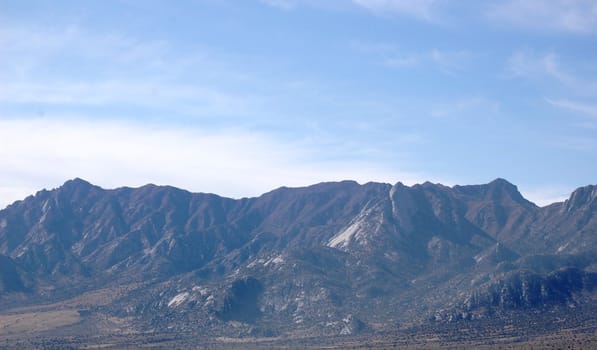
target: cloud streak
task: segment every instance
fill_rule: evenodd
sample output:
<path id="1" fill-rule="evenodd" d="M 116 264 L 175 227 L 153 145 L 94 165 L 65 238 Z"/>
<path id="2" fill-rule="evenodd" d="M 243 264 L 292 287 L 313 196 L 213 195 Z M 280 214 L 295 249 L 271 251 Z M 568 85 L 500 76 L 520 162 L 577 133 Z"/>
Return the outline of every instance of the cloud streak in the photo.
<path id="1" fill-rule="evenodd" d="M 51 119 L 26 119 L 22 120 L 0 120 L 0 137 L 4 145 L 0 150 L 0 207 L 42 188 L 53 188 L 70 178 L 81 177 L 105 187 L 138 186 L 147 183 L 168 184 L 195 191 L 213 192 L 230 197 L 255 196 L 279 186 L 301 186 L 323 181 L 350 179 L 361 181 L 380 181 L 393 182 L 399 179 L 409 182 L 415 182 L 421 179 L 415 175 L 397 171 L 386 166 L 354 158 L 334 161 L 316 161 L 314 155 L 318 147 L 300 142 L 283 142 L 265 134 L 232 129 L 222 130 L 208 130 L 186 127 L 168 127 L 130 122 L 108 121 L 79 121 Z"/>
<path id="2" fill-rule="evenodd" d="M 198 53 L 196 48 L 188 52 L 177 52 L 163 41 L 139 40 L 119 34 L 94 34 L 75 27 L 44 29 L 29 26 L 5 25 L 0 27 L 0 103 L 7 105 L 51 105 L 65 108 L 100 107 L 107 109 L 125 106 L 167 110 L 174 114 L 215 117 L 225 115 L 239 117 L 250 115 L 255 116 L 262 106 L 263 100 L 242 87 L 246 85 L 256 86 L 254 78 L 205 53 Z M 232 88 L 234 82 L 238 88 Z"/>
<path id="3" fill-rule="evenodd" d="M 508 60 L 506 66 L 506 72 L 510 77 L 534 80 L 550 79 L 555 81 L 560 85 L 568 89 L 568 93 L 572 93 L 583 96 L 593 96 L 597 91 L 597 82 L 586 77 L 591 77 L 590 73 L 581 78 L 581 72 L 576 72 L 570 69 L 574 65 L 570 63 L 564 67 L 560 58 L 556 53 L 537 54 L 532 52 L 518 51 L 512 54 Z M 577 61 L 575 66 L 580 66 Z"/>
<path id="4" fill-rule="evenodd" d="M 477 55 L 469 50 L 443 50 L 435 48 L 425 52 L 408 52 L 396 45 L 391 43 L 366 43 L 361 41 L 351 42 L 351 47 L 354 51 L 376 57 L 386 66 L 399 69 L 404 68 L 410 68 L 418 66 L 432 66 L 446 74 L 454 74 L 465 69 L 475 59 Z"/>
<path id="5" fill-rule="evenodd" d="M 434 12 L 434 7 L 438 1 L 434 0 L 352 0 L 355 4 L 373 12 L 374 13 L 380 15 L 392 15 L 407 16 L 429 21 L 434 19 L 435 15 Z"/>
<path id="6" fill-rule="evenodd" d="M 463 118 L 473 113 L 478 118 L 486 117 L 489 115 L 497 115 L 499 112 L 501 107 L 499 102 L 491 100 L 481 96 L 474 96 L 452 101 L 449 103 L 444 103 L 434 107 L 430 113 L 433 116 L 439 118 Z"/>
<path id="7" fill-rule="evenodd" d="M 547 102 L 552 105 L 561 108 L 580 113 L 593 118 L 597 118 L 597 105 L 591 104 L 582 103 L 566 99 L 556 100 L 547 99 Z"/>
<path id="8" fill-rule="evenodd" d="M 151 108 L 163 108 L 180 113 L 190 114 L 197 117 L 208 116 L 232 115 L 239 117 L 254 114 L 259 107 L 259 97 L 246 94 L 235 94 L 212 87 L 206 87 L 176 83 L 153 81 L 137 81 L 133 79 L 126 80 L 80 81 L 59 81 L 55 80 L 8 83 L 0 85 L 0 103 L 13 104 L 37 104 L 79 107 L 123 105 Z"/>
<path id="9" fill-rule="evenodd" d="M 438 22 L 437 18 L 454 18 L 454 13 L 462 10 L 462 5 L 468 5 L 469 14 L 477 18 L 482 18 L 486 25 L 492 22 L 505 26 L 520 28 L 543 32 L 546 31 L 567 33 L 584 35 L 597 33 L 597 3 L 592 0 L 519 0 L 489 1 L 478 3 L 466 1 L 446 0 L 353 0 L 354 4 L 378 15 L 392 15 L 409 17 L 428 22 Z"/>
<path id="10" fill-rule="evenodd" d="M 597 3 L 592 0 L 509 0 L 507 1 L 497 1 L 487 9 L 487 15 L 490 19 L 518 27 L 542 31 L 548 30 L 550 31 L 567 32 L 577 34 L 593 34 L 597 33 Z"/>
<path id="11" fill-rule="evenodd" d="M 290 0 L 259 0 L 263 3 L 267 5 L 279 8 L 285 10 L 289 10 L 293 9 L 296 5 L 296 1 Z"/>

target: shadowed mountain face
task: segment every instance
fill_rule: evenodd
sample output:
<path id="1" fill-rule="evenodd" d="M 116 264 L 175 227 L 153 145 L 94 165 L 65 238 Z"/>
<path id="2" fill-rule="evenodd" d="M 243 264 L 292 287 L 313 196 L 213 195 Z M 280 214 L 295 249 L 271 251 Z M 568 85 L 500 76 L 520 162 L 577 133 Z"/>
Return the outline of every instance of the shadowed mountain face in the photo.
<path id="1" fill-rule="evenodd" d="M 472 319 L 506 314 L 513 309 L 544 309 L 559 305 L 580 305 L 597 287 L 597 187 L 589 186 L 577 189 L 567 201 L 540 208 L 523 198 L 515 186 L 500 178 L 486 185 L 448 187 L 429 183 L 412 186 L 371 183 L 360 185 L 354 182 L 325 183 L 303 188 L 280 188 L 256 198 L 230 199 L 211 194 L 192 193 L 172 187 L 148 185 L 138 188 L 102 189 L 77 178 L 52 191 L 43 190 L 0 211 L 0 300 L 18 300 L 24 304 L 65 299 L 101 288 L 116 288 L 134 283 L 137 287 L 96 311 L 118 316 L 133 316 L 140 328 L 189 329 L 225 332 L 227 322 L 244 323 L 247 334 L 282 334 L 299 329 L 316 334 L 348 334 L 384 325 L 433 319 L 442 320 L 464 317 Z"/>

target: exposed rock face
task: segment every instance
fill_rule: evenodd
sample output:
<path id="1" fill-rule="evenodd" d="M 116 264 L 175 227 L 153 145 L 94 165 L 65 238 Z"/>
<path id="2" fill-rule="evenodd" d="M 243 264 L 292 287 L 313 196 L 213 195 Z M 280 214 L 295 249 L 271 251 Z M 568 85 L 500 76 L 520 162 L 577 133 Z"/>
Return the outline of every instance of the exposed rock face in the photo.
<path id="1" fill-rule="evenodd" d="M 76 178 L 52 191 L 43 190 L 0 211 L 0 299 L 19 295 L 25 303 L 37 300 L 57 300 L 102 287 L 137 282 L 144 286 L 115 301 L 105 312 L 136 317 L 142 326 L 218 329 L 227 321 L 247 324 L 246 334 L 278 334 L 299 328 L 322 334 L 350 334 L 371 329 L 370 325 L 422 320 L 434 315 L 474 315 L 505 314 L 511 309 L 540 308 L 583 302 L 579 296 L 594 293 L 597 268 L 597 187 L 580 187 L 567 201 L 540 208 L 523 198 L 515 186 L 500 178 L 486 185 L 448 187 L 429 183 L 412 186 L 371 183 L 360 185 L 355 182 L 324 183 L 304 188 L 280 188 L 258 197 L 234 200 L 211 194 L 192 193 L 172 187 L 148 185 L 138 188 L 103 189 Z"/>

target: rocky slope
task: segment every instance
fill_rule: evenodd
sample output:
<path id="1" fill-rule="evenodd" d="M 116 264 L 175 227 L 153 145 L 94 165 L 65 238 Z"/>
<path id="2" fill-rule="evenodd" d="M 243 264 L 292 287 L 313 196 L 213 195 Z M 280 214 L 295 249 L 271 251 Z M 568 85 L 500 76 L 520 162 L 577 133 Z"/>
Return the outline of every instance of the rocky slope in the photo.
<path id="1" fill-rule="evenodd" d="M 211 194 L 192 193 L 172 187 L 149 185 L 138 188 L 103 189 L 76 178 L 53 190 L 43 190 L 0 211 L 0 302 L 1 308 L 69 299 L 97 289 L 135 285 L 110 303 L 92 306 L 89 312 L 133 318 L 138 329 L 160 329 L 242 335 L 347 334 L 395 327 L 399 324 L 448 320 L 460 318 L 508 317 L 509 310 L 546 310 L 579 306 L 594 296 L 597 278 L 597 186 L 578 188 L 567 201 L 540 208 L 523 198 L 515 186 L 502 179 L 482 185 L 448 187 L 429 183 L 413 186 L 350 182 L 325 183 L 303 188 L 280 188 L 256 198 L 230 199 Z"/>

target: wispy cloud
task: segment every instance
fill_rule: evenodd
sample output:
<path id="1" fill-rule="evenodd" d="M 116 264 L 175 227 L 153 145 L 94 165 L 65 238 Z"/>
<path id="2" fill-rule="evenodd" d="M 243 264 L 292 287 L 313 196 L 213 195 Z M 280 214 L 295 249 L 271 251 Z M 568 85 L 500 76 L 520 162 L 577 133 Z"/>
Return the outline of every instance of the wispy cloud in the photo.
<path id="1" fill-rule="evenodd" d="M 406 68 L 415 66 L 420 64 L 422 60 L 420 56 L 414 55 L 404 54 L 406 55 L 394 55 L 390 57 L 384 58 L 383 62 L 386 66 L 394 68 Z"/>
<path id="2" fill-rule="evenodd" d="M 9 23 L 0 25 L 0 61 L 3 65 L 2 70 L 4 74 L 10 74 L 15 72 L 34 74 L 46 74 L 50 73 L 46 64 L 51 63 L 59 67 L 65 64 L 64 60 L 73 61 L 77 60 L 78 66 L 70 67 L 75 72 L 84 70 L 87 65 L 94 67 L 93 73 L 109 73 L 124 67 L 128 68 L 128 74 L 153 72 L 158 75 L 162 69 L 169 67 L 167 63 L 174 58 L 168 55 L 171 49 L 166 42 L 158 40 L 140 40 L 120 34 L 107 32 L 100 34 L 90 32 L 73 25 L 55 28 L 44 28 L 35 26 L 14 24 Z"/>
<path id="3" fill-rule="evenodd" d="M 474 113 L 475 117 L 478 118 L 482 116 L 494 115 L 500 112 L 500 106 L 499 102 L 491 100 L 487 98 L 479 96 L 471 96 L 473 97 L 464 98 L 453 101 L 449 103 L 443 103 L 436 106 L 431 110 L 431 115 L 435 117 L 442 118 L 455 116 L 460 117 L 466 116 Z"/>
<path id="4" fill-rule="evenodd" d="M 55 187 L 67 179 L 79 176 L 106 187 L 128 185 L 135 186 L 147 183 L 169 184 L 197 191 L 214 192 L 232 197 L 253 196 L 283 185 L 292 186 L 306 185 L 322 181 L 353 179 L 364 182 L 373 180 L 391 182 L 399 180 L 415 182 L 424 178 L 362 159 L 351 158 L 320 162 L 315 154 L 321 151 L 317 146 L 301 141 L 282 141 L 268 134 L 237 129 L 208 130 L 190 127 L 166 127 L 149 123 L 47 119 L 27 119 L 23 120 L 0 120 L 0 138 L 4 144 L 0 151 L 0 207 L 44 187 Z"/>
<path id="5" fill-rule="evenodd" d="M 361 52 L 379 57 L 379 61 L 385 65 L 392 68 L 411 68 L 417 66 L 434 67 L 442 72 L 446 74 L 455 74 L 465 69 L 474 60 L 475 56 L 470 50 L 445 50 L 435 49 L 425 52 L 406 52 L 398 46 L 390 44 L 370 44 L 358 43 L 353 45 L 353 49 Z"/>
<path id="6" fill-rule="evenodd" d="M 470 51 L 466 50 L 452 51 L 448 51 L 435 49 L 431 51 L 430 56 L 431 60 L 445 73 L 454 73 L 463 70 L 472 60 L 474 55 Z"/>
<path id="7" fill-rule="evenodd" d="M 519 27 L 545 31 L 558 31 L 582 34 L 593 34 L 597 33 L 597 2 L 590 0 L 509 0 L 495 2 L 487 10 L 488 18 Z"/>
<path id="8" fill-rule="evenodd" d="M 597 3 L 592 0 L 519 0 L 489 1 L 478 3 L 466 1 L 442 0 L 353 0 L 353 3 L 379 15 L 394 15 L 410 17 L 425 21 L 436 22 L 438 18 L 445 18 L 450 17 L 455 18 L 454 11 L 462 12 L 463 8 L 459 6 L 464 3 L 469 11 L 467 14 L 511 27 L 524 28 L 539 31 L 547 31 L 564 32 L 578 34 L 597 34 Z"/>
<path id="9" fill-rule="evenodd" d="M 153 81 L 138 81 L 130 80 L 78 81 L 59 81 L 55 80 L 8 83 L 0 85 L 0 103 L 21 104 L 35 104 L 54 105 L 74 107 L 97 106 L 127 105 L 139 108 L 159 108 L 196 117 L 208 116 L 213 117 L 224 115 L 239 117 L 254 115 L 259 108 L 261 98 L 247 94 L 235 94 L 212 87 L 188 85 L 177 83 Z"/>
<path id="10" fill-rule="evenodd" d="M 571 62 L 564 66 L 558 54 L 552 52 L 544 54 L 539 54 L 526 51 L 517 51 L 511 55 L 507 62 L 506 69 L 506 74 L 511 77 L 538 80 L 547 78 L 555 81 L 564 87 L 568 88 L 570 92 L 579 95 L 585 95 L 589 96 L 594 95 L 597 91 L 597 82 L 588 78 L 579 76 L 581 74 L 570 69 L 574 66 Z"/>
<path id="11" fill-rule="evenodd" d="M 211 116 L 232 115 L 239 117 L 250 115 L 255 116 L 263 100 L 242 86 L 256 86 L 243 70 L 227 66 L 223 61 L 204 52 L 190 51 L 181 53 L 162 41 L 139 40 L 119 34 L 99 34 L 86 31 L 77 27 L 39 29 L 39 27 L 0 25 L 0 103 L 28 105 L 36 104 L 59 105 L 63 107 L 100 106 L 107 109 L 119 106 L 158 108 L 166 109 L 171 112 L 197 116 Z"/>
<path id="12" fill-rule="evenodd" d="M 547 99 L 547 102 L 552 105 L 561 108 L 580 113 L 593 118 L 597 118 L 597 104 L 592 104 L 582 103 L 566 99 L 562 99 L 558 100 Z"/>
<path id="13" fill-rule="evenodd" d="M 438 1 L 434 0 L 352 0 L 357 5 L 363 7 L 379 15 L 395 15 L 408 16 L 423 20 L 433 20 L 435 16 L 434 7 Z"/>
<path id="14" fill-rule="evenodd" d="M 297 2 L 296 0 L 259 0 L 263 3 L 267 5 L 283 9 L 284 10 L 288 10 L 292 9 L 296 6 Z"/>
<path id="15" fill-rule="evenodd" d="M 346 8 L 348 3 L 350 6 L 350 3 L 344 0 L 327 0 L 323 1 L 319 0 L 257 0 L 265 5 L 280 9 L 286 11 L 294 10 L 298 8 L 305 7 L 317 9 L 331 10 L 334 11 L 340 9 Z"/>
<path id="16" fill-rule="evenodd" d="M 517 51 L 511 55 L 507 63 L 507 72 L 514 77 L 535 77 L 544 75 L 548 75 L 564 83 L 568 83 L 573 80 L 570 76 L 562 72 L 559 66 L 557 54 L 553 53 L 549 53 L 541 55 L 535 53 L 523 51 Z"/>
<path id="17" fill-rule="evenodd" d="M 427 21 L 435 20 L 436 11 L 435 6 L 438 0 L 353 0 L 349 1 L 341 0 L 327 0 L 323 1 L 319 0 L 258 0 L 263 4 L 287 11 L 306 6 L 320 9 L 324 8 L 337 10 L 355 6 L 380 16 L 405 16 Z"/>
<path id="18" fill-rule="evenodd" d="M 597 141 L 594 137 L 578 136 L 565 136 L 550 141 L 551 145 L 561 149 L 569 150 L 577 152 L 585 152 L 589 154 L 597 151 Z"/>

